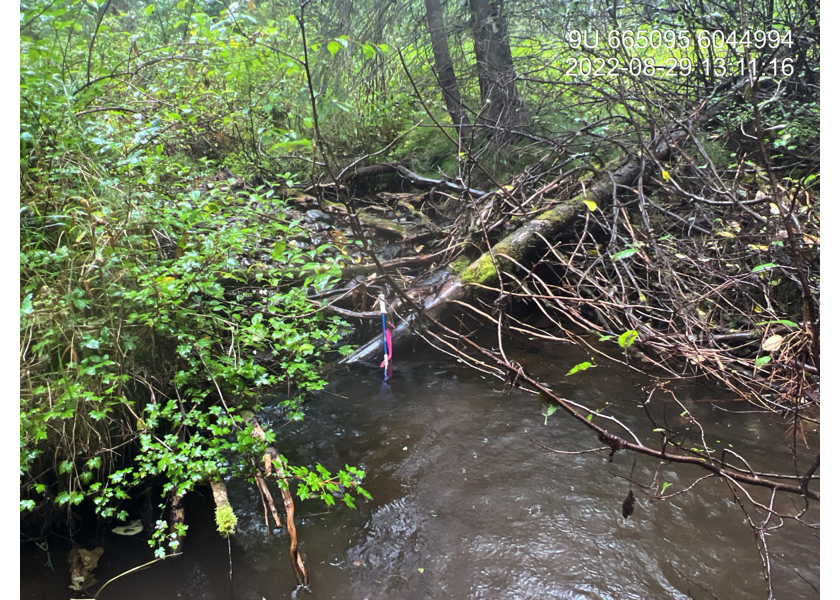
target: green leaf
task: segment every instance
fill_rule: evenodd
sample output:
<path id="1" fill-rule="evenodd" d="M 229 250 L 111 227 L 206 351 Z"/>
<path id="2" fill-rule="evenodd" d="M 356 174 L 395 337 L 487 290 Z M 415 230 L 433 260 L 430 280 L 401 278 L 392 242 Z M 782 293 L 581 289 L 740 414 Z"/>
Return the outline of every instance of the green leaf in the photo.
<path id="1" fill-rule="evenodd" d="M 32 301 L 33 294 L 31 293 L 25 296 L 21 304 L 20 313 L 20 317 L 31 314 L 33 312 Z"/>
<path id="2" fill-rule="evenodd" d="M 547 421 L 549 416 L 556 412 L 559 406 L 552 404 L 549 405 L 544 405 L 541 409 L 541 413 L 545 416 L 544 424 L 547 425 Z"/>
<path id="3" fill-rule="evenodd" d="M 279 261 L 283 260 L 284 253 L 286 249 L 286 243 L 281 241 L 277 241 L 274 245 L 272 253 L 273 260 Z"/>
<path id="4" fill-rule="evenodd" d="M 766 365 L 772 360 L 771 356 L 767 356 L 756 357 L 755 364 L 756 367 L 760 367 Z"/>
<path id="5" fill-rule="evenodd" d="M 638 248 L 629 248 L 624 250 L 623 250 L 616 253 L 611 256 L 611 260 L 615 261 L 623 259 L 638 253 Z"/>
<path id="6" fill-rule="evenodd" d="M 669 482 L 663 482 L 662 487 L 660 491 L 660 495 L 664 493 L 667 489 L 669 487 L 673 484 Z"/>
<path id="7" fill-rule="evenodd" d="M 633 330 L 628 330 L 621 335 L 618 340 L 618 343 L 621 348 L 625 349 L 631 346 L 635 342 L 639 335 L 637 331 Z"/>
<path id="8" fill-rule="evenodd" d="M 780 265 L 773 263 L 765 263 L 756 266 L 752 268 L 752 272 L 755 273 L 771 269 Z"/>
<path id="9" fill-rule="evenodd" d="M 583 371 L 596 366 L 592 363 L 587 361 L 576 365 L 566 373 L 566 377 L 572 375 L 580 371 Z"/>
<path id="10" fill-rule="evenodd" d="M 335 55 L 341 48 L 342 47 L 340 43 L 334 40 L 330 41 L 327 45 L 328 50 L 333 58 Z"/>
<path id="11" fill-rule="evenodd" d="M 556 411 L 558 407 L 554 404 L 553 400 L 546 395 L 544 393 L 540 392 L 537 397 L 539 402 L 541 414 L 545 416 L 545 423 L 547 426 L 547 418 Z"/>

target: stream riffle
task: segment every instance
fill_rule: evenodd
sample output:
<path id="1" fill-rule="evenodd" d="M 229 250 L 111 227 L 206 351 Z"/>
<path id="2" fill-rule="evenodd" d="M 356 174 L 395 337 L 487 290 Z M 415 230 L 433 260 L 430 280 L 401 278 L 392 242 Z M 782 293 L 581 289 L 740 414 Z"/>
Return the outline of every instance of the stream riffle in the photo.
<path id="1" fill-rule="evenodd" d="M 292 462 L 338 469 L 349 463 L 367 470 L 366 486 L 374 501 L 360 503 L 357 511 L 338 506 L 328 513 L 315 500 L 297 504 L 298 536 L 311 573 L 311 591 L 293 594 L 293 578 L 288 559 L 288 538 L 278 529 L 268 540 L 262 506 L 254 488 L 241 480 L 228 482 L 231 499 L 239 520 L 239 529 L 229 545 L 215 534 L 209 490 L 191 495 L 187 505 L 188 536 L 184 555 L 112 582 L 99 600 L 166 598 L 255 600 L 281 598 L 341 599 L 499 598 L 628 599 L 687 598 L 756 599 L 768 597 L 754 534 L 724 482 L 709 478 L 669 501 L 650 501 L 635 487 L 636 509 L 628 519 L 622 518 L 622 503 L 630 489 L 628 479 L 649 484 L 659 461 L 618 452 L 610 463 L 605 452 L 554 454 L 537 444 L 564 451 L 581 451 L 601 446 L 595 437 L 558 411 L 545 424 L 535 397 L 519 391 L 505 392 L 502 383 L 435 353 L 406 351 L 396 354 L 396 376 L 384 386 L 380 372 L 359 368 L 332 372 L 330 386 L 309 405 L 304 423 L 276 424 L 281 450 Z M 567 377 L 563 374 L 587 357 L 568 346 L 556 344 L 507 348 L 531 373 L 568 398 L 609 411 L 652 438 L 658 435 L 638 406 L 640 398 L 628 373 L 605 365 Z M 727 401 L 722 391 L 683 386 L 677 394 L 704 425 L 707 443 L 716 448 L 731 444 L 758 469 L 785 469 L 791 464 L 787 423 L 756 413 L 749 404 Z M 817 598 L 819 586 L 819 530 L 790 521 L 767 537 L 772 560 L 772 579 L 776 598 Z M 22 547 L 21 598 L 69 598 L 67 564 L 59 542 L 55 542 L 50 556 L 54 572 L 44 565 L 48 554 L 30 544 Z M 146 541 L 103 533 L 105 552 L 96 573 L 100 583 L 152 557 Z M 682 489 L 704 474 L 695 469 L 665 465 L 660 470 L 669 492 Z M 678 405 L 656 399 L 653 412 L 673 425 L 688 426 Z M 818 432 L 811 432 L 808 449 L 799 441 L 802 456 L 812 457 L 819 449 Z M 776 508 L 786 512 L 802 506 L 800 499 L 776 498 Z M 814 502 L 803 520 L 819 523 L 819 504 Z M 756 499 L 767 502 L 770 494 L 750 489 Z"/>

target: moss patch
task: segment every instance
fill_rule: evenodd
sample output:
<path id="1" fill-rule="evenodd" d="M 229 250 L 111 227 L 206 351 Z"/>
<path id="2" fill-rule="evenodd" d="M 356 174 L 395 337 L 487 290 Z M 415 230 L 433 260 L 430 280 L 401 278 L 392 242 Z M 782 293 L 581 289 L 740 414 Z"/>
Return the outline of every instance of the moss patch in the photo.
<path id="1" fill-rule="evenodd" d="M 457 275 L 461 275 L 471 262 L 470 258 L 465 255 L 461 255 L 451 262 L 449 266 L 451 271 L 452 272 Z"/>
<path id="2" fill-rule="evenodd" d="M 461 275 L 461 282 L 465 284 L 470 284 L 474 283 L 483 284 L 487 284 L 495 282 L 496 278 L 496 271 L 490 254 L 487 252 L 465 269 Z"/>
<path id="3" fill-rule="evenodd" d="M 235 532 L 235 528 L 238 522 L 230 504 L 227 503 L 216 507 L 215 516 L 218 530 L 222 537 L 226 537 Z"/>
<path id="4" fill-rule="evenodd" d="M 558 230 L 572 221 L 580 210 L 589 210 L 582 202 L 586 199 L 597 203 L 597 195 L 588 190 L 568 201 L 546 212 L 514 232 L 493 247 L 492 255 L 496 260 L 499 270 L 507 272 L 515 266 L 511 260 L 520 262 L 530 249 L 542 241 L 538 233 L 551 237 Z M 497 282 L 496 270 L 489 251 L 475 261 L 461 273 L 461 281 L 465 284 L 475 284 L 490 285 Z"/>

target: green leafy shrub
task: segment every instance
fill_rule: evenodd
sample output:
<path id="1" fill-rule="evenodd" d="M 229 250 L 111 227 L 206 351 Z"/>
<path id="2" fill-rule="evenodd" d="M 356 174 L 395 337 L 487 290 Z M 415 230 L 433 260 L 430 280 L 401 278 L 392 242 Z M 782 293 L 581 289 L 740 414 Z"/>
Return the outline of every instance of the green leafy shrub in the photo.
<path id="1" fill-rule="evenodd" d="M 326 385 L 318 370 L 328 353 L 349 351 L 340 341 L 347 324 L 323 313 L 307 294 L 327 289 L 339 274 L 330 245 L 312 246 L 295 240 L 309 239 L 301 224 L 284 216 L 286 207 L 271 187 L 233 190 L 236 179 L 225 180 L 224 166 L 213 162 L 196 140 L 208 140 L 215 153 L 237 151 L 232 135 L 249 118 L 247 107 L 230 112 L 227 104 L 251 93 L 254 82 L 242 69 L 232 24 L 194 11 L 186 22 L 171 6 L 154 22 L 151 10 L 108 17 L 97 31 L 97 54 L 89 61 L 89 41 L 98 23 L 82 1 L 22 5 L 21 70 L 21 144 L 20 475 L 22 512 L 78 505 L 88 497 L 103 518 L 128 516 L 121 505 L 137 487 L 156 481 L 168 497 L 180 496 L 208 479 L 237 473 L 250 477 L 254 468 L 244 457 L 261 455 L 276 436 L 268 430 L 265 440 L 255 440 L 243 413 L 257 409 L 260 396 L 274 386 L 288 391 L 284 406 L 288 419 L 301 419 L 304 395 Z M 161 26 L 160 37 L 178 32 L 193 39 L 177 57 L 158 35 L 128 35 L 107 24 L 135 20 Z M 131 76 L 122 71 L 124 58 L 147 61 Z M 340 483 L 342 493 L 352 493 L 360 478 L 351 477 Z M 203 73 L 189 57 L 193 53 L 209 66 Z M 212 87 L 221 78 L 228 92 Z M 163 528 L 154 539 L 164 542 Z"/>

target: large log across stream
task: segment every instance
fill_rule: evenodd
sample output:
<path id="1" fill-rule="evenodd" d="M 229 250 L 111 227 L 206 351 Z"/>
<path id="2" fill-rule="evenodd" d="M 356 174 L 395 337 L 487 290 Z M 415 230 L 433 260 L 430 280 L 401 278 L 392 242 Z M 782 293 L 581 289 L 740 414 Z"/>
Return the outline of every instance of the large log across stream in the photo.
<path id="1" fill-rule="evenodd" d="M 645 169 L 651 167 L 654 161 L 631 156 L 620 163 L 608 166 L 593 177 L 581 182 L 581 192 L 571 198 L 544 212 L 497 243 L 473 262 L 459 275 L 451 275 L 436 292 L 418 303 L 423 313 L 435 318 L 439 317 L 450 303 L 457 301 L 469 301 L 478 290 L 498 283 L 498 270 L 504 272 L 513 268 L 514 262 L 522 264 L 531 250 L 553 239 L 573 222 L 579 214 L 585 214 L 591 201 L 600 207 L 613 197 L 617 187 L 631 185 Z M 689 137 L 700 121 L 711 117 L 718 105 L 704 105 L 672 128 L 663 132 L 650 142 L 648 156 L 658 161 L 663 160 Z M 382 351 L 381 336 L 376 336 L 338 363 L 345 364 L 375 360 Z M 396 345 L 410 337 L 413 323 L 419 315 L 416 311 L 401 320 L 392 333 L 392 343 Z M 741 87 L 737 83 L 733 89 Z"/>

